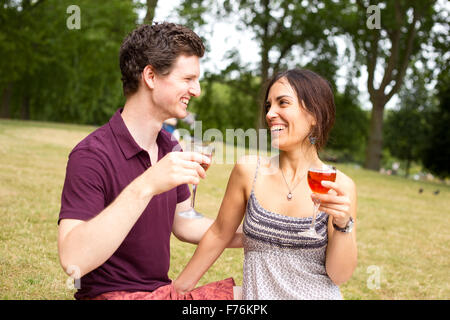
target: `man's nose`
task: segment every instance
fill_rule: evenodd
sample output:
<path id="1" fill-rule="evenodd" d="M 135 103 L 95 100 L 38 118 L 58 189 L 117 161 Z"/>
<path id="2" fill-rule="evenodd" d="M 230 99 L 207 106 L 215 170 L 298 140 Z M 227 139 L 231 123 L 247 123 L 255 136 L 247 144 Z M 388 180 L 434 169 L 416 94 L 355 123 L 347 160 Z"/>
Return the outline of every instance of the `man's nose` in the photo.
<path id="1" fill-rule="evenodd" d="M 193 96 L 197 97 L 200 96 L 201 92 L 201 89 L 199 81 L 195 81 L 191 86 L 189 90 L 189 93 Z"/>

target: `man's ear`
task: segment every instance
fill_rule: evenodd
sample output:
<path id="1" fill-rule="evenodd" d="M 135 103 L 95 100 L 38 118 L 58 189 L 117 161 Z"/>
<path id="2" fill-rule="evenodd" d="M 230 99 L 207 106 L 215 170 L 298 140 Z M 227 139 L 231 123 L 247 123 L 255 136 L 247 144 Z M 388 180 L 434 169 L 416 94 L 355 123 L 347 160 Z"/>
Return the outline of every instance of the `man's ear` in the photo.
<path id="1" fill-rule="evenodd" d="M 147 65 L 144 69 L 142 73 L 142 79 L 144 84 L 150 89 L 154 89 L 155 83 L 155 77 L 156 75 L 152 66 L 151 65 Z"/>

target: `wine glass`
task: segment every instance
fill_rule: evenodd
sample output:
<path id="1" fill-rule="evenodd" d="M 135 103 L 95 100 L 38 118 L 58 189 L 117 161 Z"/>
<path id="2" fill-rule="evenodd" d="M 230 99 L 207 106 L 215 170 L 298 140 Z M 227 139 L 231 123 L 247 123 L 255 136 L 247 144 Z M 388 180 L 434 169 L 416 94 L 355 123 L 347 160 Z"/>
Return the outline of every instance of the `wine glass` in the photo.
<path id="1" fill-rule="evenodd" d="M 197 152 L 209 157 L 210 159 L 210 163 L 201 163 L 201 165 L 205 171 L 207 171 L 212 161 L 212 157 L 214 153 L 214 144 L 210 142 L 193 142 L 191 145 L 191 151 Z M 202 214 L 195 210 L 194 205 L 195 207 L 195 200 L 197 188 L 196 183 L 192 187 L 191 208 L 186 211 L 180 212 L 178 214 L 183 217 L 193 219 L 202 218 L 203 216 Z"/>
<path id="2" fill-rule="evenodd" d="M 320 166 L 314 166 L 309 168 L 307 175 L 307 180 L 310 188 L 313 192 L 317 193 L 324 194 L 328 192 L 330 188 L 325 187 L 320 183 L 325 180 L 334 182 L 336 178 L 336 169 L 334 166 L 326 165 L 322 165 Z M 302 235 L 308 237 L 317 239 L 322 237 L 316 232 L 315 225 L 316 218 L 320 204 L 320 200 L 316 199 L 318 200 L 314 200 L 314 206 L 313 213 L 312 222 L 308 230 L 300 233 Z"/>

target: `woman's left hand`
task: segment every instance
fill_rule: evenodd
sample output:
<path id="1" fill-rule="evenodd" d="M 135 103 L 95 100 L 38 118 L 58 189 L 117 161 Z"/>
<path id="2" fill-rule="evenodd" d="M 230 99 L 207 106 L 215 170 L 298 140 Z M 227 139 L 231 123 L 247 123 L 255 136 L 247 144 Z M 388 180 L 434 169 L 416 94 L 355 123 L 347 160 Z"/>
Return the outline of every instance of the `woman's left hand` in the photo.
<path id="1" fill-rule="evenodd" d="M 322 185 L 334 191 L 324 194 L 312 193 L 311 197 L 313 200 L 320 200 L 319 212 L 320 210 L 332 216 L 333 222 L 335 224 L 339 227 L 344 228 L 346 227 L 351 216 L 351 203 L 350 199 L 340 187 L 336 182 L 326 181 L 322 181 Z"/>

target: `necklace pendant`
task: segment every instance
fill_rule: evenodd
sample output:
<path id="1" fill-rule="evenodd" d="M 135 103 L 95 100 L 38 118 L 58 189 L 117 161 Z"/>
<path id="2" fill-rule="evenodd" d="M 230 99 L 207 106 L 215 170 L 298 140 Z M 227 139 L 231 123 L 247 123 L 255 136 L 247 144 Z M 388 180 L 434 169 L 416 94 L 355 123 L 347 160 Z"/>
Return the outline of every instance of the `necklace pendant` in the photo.
<path id="1" fill-rule="evenodd" d="M 292 198 L 293 197 L 291 192 L 290 191 L 287 195 L 287 199 L 289 202 Z"/>

